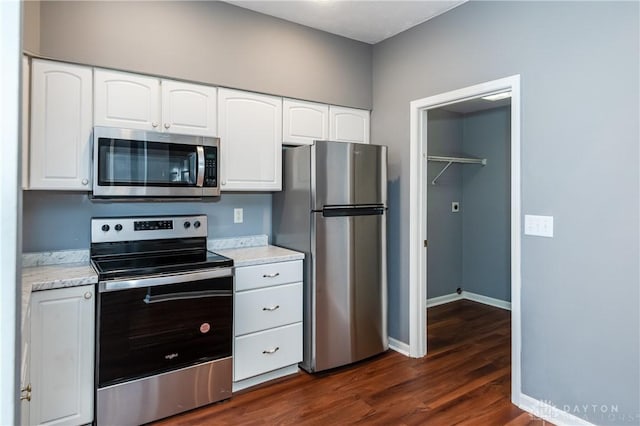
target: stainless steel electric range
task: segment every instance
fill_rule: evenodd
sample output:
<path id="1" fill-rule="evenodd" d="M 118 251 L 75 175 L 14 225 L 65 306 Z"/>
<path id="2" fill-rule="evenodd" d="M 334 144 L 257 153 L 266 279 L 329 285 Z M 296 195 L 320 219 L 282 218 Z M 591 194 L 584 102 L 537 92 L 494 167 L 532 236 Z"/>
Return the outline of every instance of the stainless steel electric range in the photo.
<path id="1" fill-rule="evenodd" d="M 96 373 L 96 421 L 98 425 L 136 425 L 145 423 L 230 397 L 232 385 L 233 260 L 207 251 L 207 216 L 192 216 L 109 218 L 94 218 L 91 222 L 91 260 L 99 275 L 97 306 Z"/>

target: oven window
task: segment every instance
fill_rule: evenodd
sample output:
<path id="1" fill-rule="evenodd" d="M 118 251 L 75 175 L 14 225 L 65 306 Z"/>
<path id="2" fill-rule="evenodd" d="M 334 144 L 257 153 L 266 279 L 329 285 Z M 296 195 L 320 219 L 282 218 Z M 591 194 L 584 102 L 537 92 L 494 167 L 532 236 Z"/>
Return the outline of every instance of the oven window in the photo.
<path id="1" fill-rule="evenodd" d="M 103 138 L 98 139 L 98 180 L 100 186 L 159 186 L 163 187 L 184 186 L 195 186 L 197 177 L 197 155 L 195 146 L 167 143 Z"/>
<path id="2" fill-rule="evenodd" d="M 109 292 L 99 294 L 98 382 L 101 387 L 230 356 L 232 351 L 232 322 L 233 314 L 232 277 L 213 279 Z"/>

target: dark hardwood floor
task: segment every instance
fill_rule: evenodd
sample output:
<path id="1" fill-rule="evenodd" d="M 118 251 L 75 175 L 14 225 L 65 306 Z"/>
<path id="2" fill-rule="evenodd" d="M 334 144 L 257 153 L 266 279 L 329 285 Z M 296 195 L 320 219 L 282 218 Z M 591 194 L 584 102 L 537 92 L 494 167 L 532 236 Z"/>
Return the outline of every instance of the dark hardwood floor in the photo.
<path id="1" fill-rule="evenodd" d="M 155 425 L 343 425 L 347 424 L 408 425 L 506 425 L 512 426 L 549 424 L 533 417 L 510 403 L 510 312 L 469 301 L 459 301 L 428 309 L 428 356 L 422 359 L 412 359 L 392 351 L 351 366 L 312 376 L 303 372 L 268 385 L 235 394 L 230 400 L 162 420 Z"/>

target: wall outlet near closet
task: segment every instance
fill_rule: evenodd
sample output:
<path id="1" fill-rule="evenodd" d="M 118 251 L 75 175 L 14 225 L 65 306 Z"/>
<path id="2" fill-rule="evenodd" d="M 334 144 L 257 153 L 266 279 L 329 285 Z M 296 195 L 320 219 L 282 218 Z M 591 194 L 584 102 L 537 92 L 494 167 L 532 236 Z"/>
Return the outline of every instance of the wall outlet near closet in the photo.
<path id="1" fill-rule="evenodd" d="M 456 201 L 455 201 L 451 203 L 451 211 L 455 213 L 459 212 L 460 210 L 460 203 Z"/>

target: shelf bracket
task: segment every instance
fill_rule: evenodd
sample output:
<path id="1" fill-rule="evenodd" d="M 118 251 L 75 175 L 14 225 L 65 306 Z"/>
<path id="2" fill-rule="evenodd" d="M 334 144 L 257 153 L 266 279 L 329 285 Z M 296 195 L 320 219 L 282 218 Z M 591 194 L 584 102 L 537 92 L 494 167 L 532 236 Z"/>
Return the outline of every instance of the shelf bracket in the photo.
<path id="1" fill-rule="evenodd" d="M 434 178 L 431 182 L 432 185 L 436 185 L 436 180 L 450 167 L 453 162 L 451 161 L 449 161 L 444 167 Z"/>

